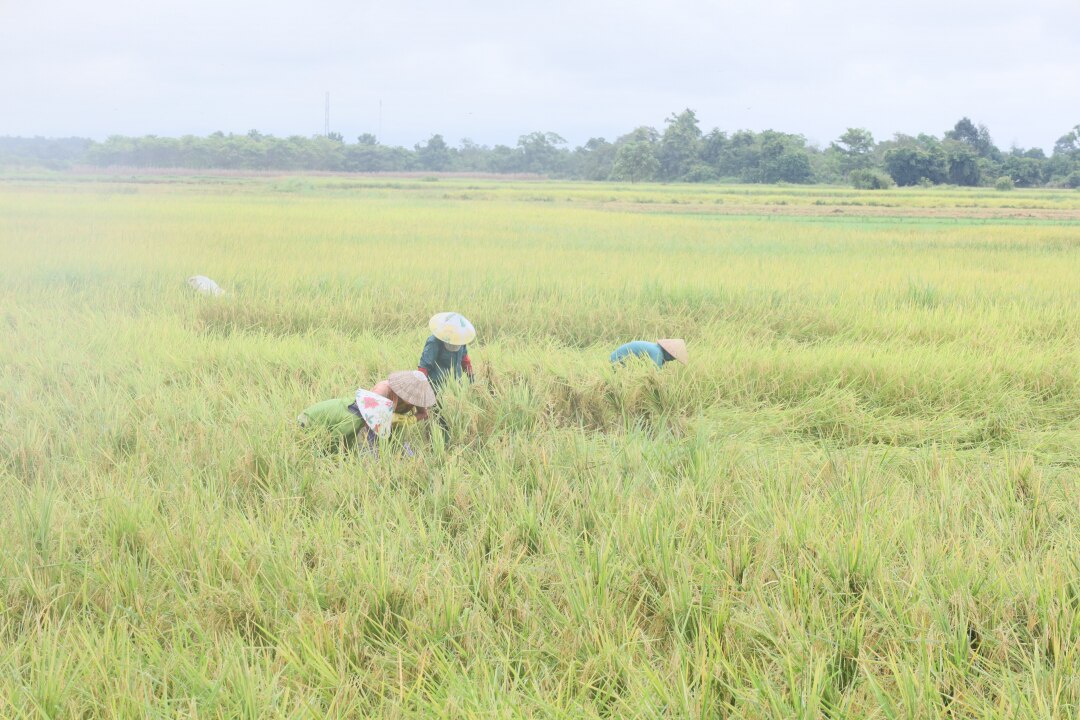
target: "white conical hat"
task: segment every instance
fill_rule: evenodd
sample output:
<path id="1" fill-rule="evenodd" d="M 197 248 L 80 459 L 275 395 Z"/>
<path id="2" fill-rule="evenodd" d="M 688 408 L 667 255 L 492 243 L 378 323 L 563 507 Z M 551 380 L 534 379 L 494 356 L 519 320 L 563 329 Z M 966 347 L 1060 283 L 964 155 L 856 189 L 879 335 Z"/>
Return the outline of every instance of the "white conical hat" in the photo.
<path id="1" fill-rule="evenodd" d="M 426 376 L 418 370 L 393 372 L 388 378 L 388 383 L 395 394 L 406 402 L 417 407 L 427 408 L 435 404 L 436 396 Z"/>
<path id="2" fill-rule="evenodd" d="M 429 328 L 433 335 L 440 340 L 456 345 L 467 345 L 475 339 L 476 333 L 471 323 L 461 314 L 454 312 L 442 312 L 432 317 L 429 322 Z"/>
<path id="3" fill-rule="evenodd" d="M 661 347 L 682 364 L 688 365 L 688 353 L 685 341 L 682 339 L 661 339 L 656 341 Z"/>
<path id="4" fill-rule="evenodd" d="M 187 279 L 187 284 L 201 294 L 217 296 L 222 295 L 224 291 L 217 283 L 208 277 L 201 275 L 196 275 Z"/>

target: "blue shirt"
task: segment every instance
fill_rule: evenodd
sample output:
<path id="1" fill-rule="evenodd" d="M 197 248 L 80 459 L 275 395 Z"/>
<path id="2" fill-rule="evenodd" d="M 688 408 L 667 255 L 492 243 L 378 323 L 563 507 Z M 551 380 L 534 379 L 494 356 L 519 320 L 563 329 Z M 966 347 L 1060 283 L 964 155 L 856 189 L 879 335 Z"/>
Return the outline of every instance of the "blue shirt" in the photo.
<path id="1" fill-rule="evenodd" d="M 610 359 L 612 363 L 620 363 L 625 362 L 626 358 L 630 356 L 645 356 L 651 359 L 658 367 L 662 367 L 665 362 L 667 357 L 664 351 L 658 343 L 638 340 L 624 344 L 611 353 Z"/>
<path id="2" fill-rule="evenodd" d="M 459 378 L 462 373 L 462 362 L 467 356 L 467 346 L 462 346 L 457 350 L 452 352 L 447 349 L 444 342 L 432 335 L 427 340 L 423 349 L 418 366 L 426 370 L 433 388 L 437 390 L 450 374 L 454 378 Z"/>

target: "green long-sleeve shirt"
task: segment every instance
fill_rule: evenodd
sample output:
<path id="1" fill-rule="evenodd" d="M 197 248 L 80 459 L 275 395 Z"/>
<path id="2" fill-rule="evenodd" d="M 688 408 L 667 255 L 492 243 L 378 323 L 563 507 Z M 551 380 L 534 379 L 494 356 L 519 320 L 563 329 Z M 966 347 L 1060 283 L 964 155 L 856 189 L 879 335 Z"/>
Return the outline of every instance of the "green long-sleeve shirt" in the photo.
<path id="1" fill-rule="evenodd" d="M 363 417 L 349 410 L 349 406 L 355 402 L 353 398 L 328 399 L 315 404 L 304 410 L 298 418 L 302 426 L 324 429 L 337 436 L 348 439 L 354 438 L 359 432 L 367 427 Z"/>

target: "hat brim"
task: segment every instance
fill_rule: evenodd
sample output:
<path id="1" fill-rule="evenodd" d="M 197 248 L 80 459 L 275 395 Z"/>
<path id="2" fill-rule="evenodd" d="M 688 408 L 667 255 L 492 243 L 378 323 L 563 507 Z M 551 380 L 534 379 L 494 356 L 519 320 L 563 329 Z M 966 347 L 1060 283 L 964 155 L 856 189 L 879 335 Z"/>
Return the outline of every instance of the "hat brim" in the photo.
<path id="1" fill-rule="evenodd" d="M 388 383 L 392 391 L 401 399 L 413 406 L 426 408 L 431 407 L 435 404 L 436 396 L 427 378 L 420 371 L 402 371 L 391 374 L 388 378 Z"/>
<path id="2" fill-rule="evenodd" d="M 475 339 L 476 334 L 475 330 L 469 321 L 458 313 L 454 312 L 445 312 L 433 316 L 429 322 L 429 329 L 436 338 L 444 342 L 456 345 L 467 345 Z"/>
<path id="3" fill-rule="evenodd" d="M 661 339 L 656 342 L 662 348 L 671 356 L 684 365 L 688 365 L 688 353 L 685 341 L 681 339 Z"/>

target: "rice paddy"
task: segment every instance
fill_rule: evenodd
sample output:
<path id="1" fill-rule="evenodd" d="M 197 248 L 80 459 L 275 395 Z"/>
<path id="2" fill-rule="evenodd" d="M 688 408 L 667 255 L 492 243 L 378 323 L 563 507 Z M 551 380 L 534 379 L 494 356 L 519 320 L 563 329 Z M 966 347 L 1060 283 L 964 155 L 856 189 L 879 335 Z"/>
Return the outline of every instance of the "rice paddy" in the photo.
<path id="1" fill-rule="evenodd" d="M 69 175 L 0 178 L 0 503 L 0 716 L 60 718 L 579 717 L 1075 718 L 1080 706 L 1080 192 L 931 189 L 864 192 L 841 188 L 543 183 L 465 178 L 218 175 Z M 479 331 L 470 349 L 478 381 L 448 389 L 442 401 L 449 437 L 423 424 L 402 431 L 416 455 L 329 453 L 292 424 L 302 408 L 415 366 L 433 313 L 460 310 Z M 685 337 L 691 364 L 612 370 L 606 357 L 622 341 Z M 199 297 L 183 281 L 196 273 L 214 278 L 227 295 Z"/>

